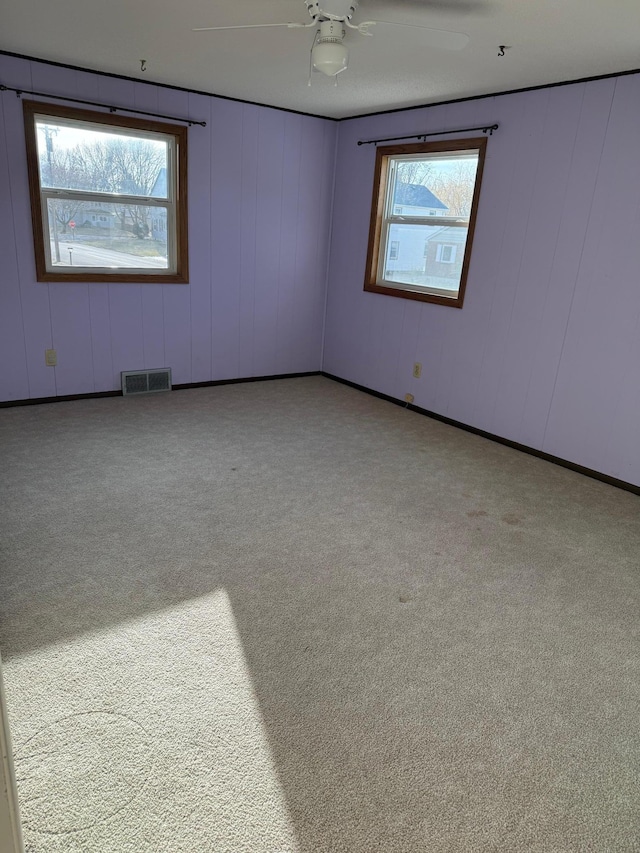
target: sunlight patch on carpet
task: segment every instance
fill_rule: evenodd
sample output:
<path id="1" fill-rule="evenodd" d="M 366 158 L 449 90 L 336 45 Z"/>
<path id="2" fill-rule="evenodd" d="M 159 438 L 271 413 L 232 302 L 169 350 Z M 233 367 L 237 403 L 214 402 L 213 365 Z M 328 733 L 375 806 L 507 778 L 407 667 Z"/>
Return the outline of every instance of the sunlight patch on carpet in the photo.
<path id="1" fill-rule="evenodd" d="M 227 592 L 219 589 L 211 594 L 12 659 L 6 666 L 19 795 L 27 847 L 47 853 L 61 853 L 77 846 L 88 853 L 132 850 L 294 852 L 298 849 Z"/>

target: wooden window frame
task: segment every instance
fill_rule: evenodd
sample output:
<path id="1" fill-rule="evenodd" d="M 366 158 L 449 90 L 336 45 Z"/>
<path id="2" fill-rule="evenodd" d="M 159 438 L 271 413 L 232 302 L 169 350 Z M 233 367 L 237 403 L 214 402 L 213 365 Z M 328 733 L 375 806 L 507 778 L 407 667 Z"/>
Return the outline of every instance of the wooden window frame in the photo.
<path id="1" fill-rule="evenodd" d="M 459 308 L 463 307 L 477 214 L 487 142 L 486 136 L 445 141 L 416 143 L 377 147 L 376 156 L 364 291 Z M 393 157 L 405 155 L 455 153 L 475 149 L 478 153 L 478 161 L 465 249 L 458 291 L 454 297 L 421 290 L 419 285 L 404 284 L 399 282 L 390 283 L 380 278 L 381 254 L 385 249 L 385 225 L 384 221 L 388 190 L 389 162 Z M 449 217 L 440 216 L 434 217 L 420 217 L 421 224 L 431 224 L 445 226 Z"/>
<path id="2" fill-rule="evenodd" d="M 34 243 L 36 275 L 39 282 L 104 282 L 115 283 L 184 284 L 189 282 L 188 262 L 187 181 L 187 127 L 156 121 L 27 100 L 23 101 L 27 161 Z M 42 204 L 42 193 L 38 156 L 36 122 L 36 116 L 45 116 L 54 119 L 79 121 L 98 126 L 106 126 L 168 135 L 174 138 L 175 158 L 171 171 L 173 201 L 172 205 L 175 222 L 175 233 L 172 239 L 175 247 L 176 259 L 175 270 L 165 272 L 155 268 L 148 273 L 116 269 L 112 272 L 102 269 L 92 272 L 84 268 L 76 273 L 70 272 L 68 267 L 59 272 L 47 268 L 45 245 L 48 234 L 43 221 Z M 110 196 L 104 193 L 106 202 Z"/>

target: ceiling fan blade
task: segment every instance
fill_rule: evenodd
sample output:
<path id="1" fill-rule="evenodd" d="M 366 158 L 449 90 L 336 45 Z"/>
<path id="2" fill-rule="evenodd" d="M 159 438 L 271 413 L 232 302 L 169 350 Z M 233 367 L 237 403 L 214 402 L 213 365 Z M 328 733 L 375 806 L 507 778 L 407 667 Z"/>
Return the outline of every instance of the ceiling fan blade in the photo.
<path id="1" fill-rule="evenodd" d="M 382 20 L 377 20 L 370 23 L 395 26 L 408 27 L 414 29 L 419 29 L 423 31 L 425 39 L 431 46 L 443 49 L 456 51 L 464 48 L 469 43 L 469 36 L 463 33 L 445 30 L 436 29 L 416 24 L 404 23 Z"/>
<path id="2" fill-rule="evenodd" d="M 297 28 L 305 28 L 311 26 L 315 26 L 315 21 L 309 24 L 287 22 L 287 23 L 260 24 L 248 25 L 240 25 L 220 26 L 210 27 L 192 28 L 193 32 L 209 31 L 239 29 L 260 28 L 278 27 Z"/>
<path id="3" fill-rule="evenodd" d="M 484 12 L 490 8 L 491 4 L 490 0 L 394 0 L 393 5 L 394 12 L 400 11 L 404 8 L 408 11 L 419 9 L 426 12 L 430 10 L 437 10 L 451 13 Z M 390 0 L 361 0 L 361 5 L 375 14 L 376 12 L 384 14 L 391 6 Z"/>

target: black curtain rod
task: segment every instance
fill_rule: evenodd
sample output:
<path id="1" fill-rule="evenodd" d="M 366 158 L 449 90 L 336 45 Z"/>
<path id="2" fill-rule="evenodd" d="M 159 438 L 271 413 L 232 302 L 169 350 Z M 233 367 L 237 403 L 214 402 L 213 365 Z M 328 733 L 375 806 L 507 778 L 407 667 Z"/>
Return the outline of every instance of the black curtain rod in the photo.
<path id="1" fill-rule="evenodd" d="M 486 134 L 492 135 L 500 126 L 496 123 L 491 125 L 435 132 L 395 137 L 366 140 L 358 140 L 358 146 L 372 144 L 377 144 L 382 142 L 397 141 L 412 139 L 424 140 L 428 137 L 435 136 L 464 133 L 472 131 L 481 131 Z"/>
<path id="2" fill-rule="evenodd" d="M 86 105 L 108 109 L 110 113 L 123 112 L 138 114 L 172 121 L 182 122 L 191 126 L 198 125 L 206 128 L 206 121 L 198 121 L 185 118 L 169 116 L 161 114 L 125 107 L 118 107 L 96 102 L 40 92 L 20 89 L 0 84 L 0 91 L 10 91 L 15 92 L 18 98 L 24 94 L 66 101 L 79 104 Z"/>

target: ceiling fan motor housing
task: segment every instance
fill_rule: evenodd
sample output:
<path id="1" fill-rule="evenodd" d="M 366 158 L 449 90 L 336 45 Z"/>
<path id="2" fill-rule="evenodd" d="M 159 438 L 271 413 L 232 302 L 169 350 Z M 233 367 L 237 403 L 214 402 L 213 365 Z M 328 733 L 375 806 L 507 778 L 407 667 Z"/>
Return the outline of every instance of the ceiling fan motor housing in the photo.
<path id="1" fill-rule="evenodd" d="M 342 21 L 351 19 L 356 10 L 358 4 L 357 0 L 305 0 L 311 18 L 318 21 L 331 20 Z"/>
<path id="2" fill-rule="evenodd" d="M 342 43 L 345 33 L 340 22 L 330 20 L 320 22 L 320 30 L 317 42 L 326 44 L 333 43 Z"/>

